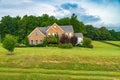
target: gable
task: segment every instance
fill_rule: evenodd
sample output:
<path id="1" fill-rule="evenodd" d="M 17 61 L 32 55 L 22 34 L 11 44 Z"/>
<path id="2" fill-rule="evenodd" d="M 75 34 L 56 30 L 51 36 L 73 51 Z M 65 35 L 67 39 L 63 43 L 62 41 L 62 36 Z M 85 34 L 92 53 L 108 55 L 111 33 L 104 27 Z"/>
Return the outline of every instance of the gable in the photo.
<path id="1" fill-rule="evenodd" d="M 42 39 L 46 36 L 37 28 L 35 28 L 28 36 L 28 38 L 33 40 L 38 39 Z M 37 33 L 37 34 L 36 35 L 36 33 Z"/>
<path id="2" fill-rule="evenodd" d="M 46 32 L 48 33 L 49 31 L 53 29 L 54 30 L 55 30 L 57 34 L 61 33 L 59 34 L 63 33 L 64 33 L 64 32 L 61 27 L 60 27 L 55 23 L 50 27 L 49 28 Z"/>

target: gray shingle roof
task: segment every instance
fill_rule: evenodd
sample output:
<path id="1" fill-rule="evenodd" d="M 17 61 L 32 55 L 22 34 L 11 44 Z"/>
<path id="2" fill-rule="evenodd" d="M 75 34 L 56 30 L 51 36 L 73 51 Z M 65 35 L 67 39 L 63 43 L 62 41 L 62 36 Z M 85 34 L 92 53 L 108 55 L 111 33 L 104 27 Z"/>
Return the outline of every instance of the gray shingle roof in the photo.
<path id="1" fill-rule="evenodd" d="M 49 27 L 38 27 L 38 28 L 42 33 L 46 35 L 46 32 Z"/>
<path id="2" fill-rule="evenodd" d="M 66 32 L 74 32 L 73 27 L 70 25 L 66 26 L 59 26 Z"/>
<path id="3" fill-rule="evenodd" d="M 75 33 L 75 36 L 78 37 L 83 37 L 83 34 L 81 33 Z"/>
<path id="4" fill-rule="evenodd" d="M 59 26 L 61 27 L 63 31 L 68 32 L 74 32 L 73 28 L 70 24 L 69 26 Z M 50 26 L 46 27 L 37 27 L 42 33 L 46 35 L 46 31 L 48 30 Z"/>

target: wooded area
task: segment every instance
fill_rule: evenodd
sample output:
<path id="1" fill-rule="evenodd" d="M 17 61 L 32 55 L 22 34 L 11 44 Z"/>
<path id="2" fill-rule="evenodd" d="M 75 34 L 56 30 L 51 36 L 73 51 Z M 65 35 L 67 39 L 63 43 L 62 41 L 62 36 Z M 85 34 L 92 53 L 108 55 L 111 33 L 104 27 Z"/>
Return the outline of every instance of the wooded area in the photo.
<path id="1" fill-rule="evenodd" d="M 115 30 L 109 30 L 105 27 L 97 28 L 94 26 L 90 25 L 86 25 L 81 21 L 78 20 L 77 15 L 73 14 L 72 14 L 70 18 L 68 17 L 66 17 L 58 19 L 56 17 L 47 15 L 48 14 L 44 14 L 41 16 L 32 16 L 34 15 L 28 16 L 26 15 L 22 17 L 18 16 L 14 17 L 8 16 L 10 15 L 2 17 L 1 21 L 0 22 L 0 29 L 1 39 L 3 39 L 4 38 L 6 34 L 11 34 L 15 36 L 16 36 L 17 39 L 19 43 L 23 43 L 26 39 L 28 35 L 34 28 L 39 27 L 45 27 L 50 26 L 54 23 L 57 23 L 59 25 L 72 25 L 75 32 L 82 32 L 86 38 L 87 37 L 88 37 L 94 40 L 120 40 L 120 32 L 116 32 Z"/>

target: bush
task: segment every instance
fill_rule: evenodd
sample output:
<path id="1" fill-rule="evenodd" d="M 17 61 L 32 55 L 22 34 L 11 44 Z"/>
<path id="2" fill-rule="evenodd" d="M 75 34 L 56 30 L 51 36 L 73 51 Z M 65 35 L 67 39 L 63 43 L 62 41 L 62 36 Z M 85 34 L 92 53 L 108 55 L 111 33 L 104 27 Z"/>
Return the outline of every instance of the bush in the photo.
<path id="1" fill-rule="evenodd" d="M 29 45 L 29 47 L 46 47 L 46 44 L 41 43 L 43 44 L 33 45 Z"/>
<path id="2" fill-rule="evenodd" d="M 48 47 L 58 47 L 58 44 L 48 44 Z"/>
<path id="3" fill-rule="evenodd" d="M 77 43 L 77 37 L 76 36 L 72 36 L 70 39 L 70 42 L 74 47 Z"/>
<path id="4" fill-rule="evenodd" d="M 62 44 L 70 43 L 70 40 L 68 36 L 64 34 L 60 37 L 60 41 L 58 41 Z"/>
<path id="5" fill-rule="evenodd" d="M 46 37 L 45 36 L 44 42 L 47 44 L 58 44 L 58 38 L 56 36 L 50 35 Z"/>
<path id="6" fill-rule="evenodd" d="M 15 47 L 28 47 L 24 44 L 21 44 L 17 43 Z"/>
<path id="7" fill-rule="evenodd" d="M 83 41 L 83 46 L 89 48 L 93 48 L 92 41 L 90 38 L 84 38 Z"/>
<path id="8" fill-rule="evenodd" d="M 82 47 L 83 47 L 83 44 L 78 44 L 75 46 Z"/>
<path id="9" fill-rule="evenodd" d="M 58 47 L 61 48 L 68 49 L 73 48 L 73 45 L 71 44 L 59 44 Z"/>
<path id="10" fill-rule="evenodd" d="M 3 47 L 9 51 L 11 55 L 12 53 L 13 52 L 16 45 L 17 41 L 15 37 L 9 34 L 7 35 L 6 35 L 3 41 Z"/>

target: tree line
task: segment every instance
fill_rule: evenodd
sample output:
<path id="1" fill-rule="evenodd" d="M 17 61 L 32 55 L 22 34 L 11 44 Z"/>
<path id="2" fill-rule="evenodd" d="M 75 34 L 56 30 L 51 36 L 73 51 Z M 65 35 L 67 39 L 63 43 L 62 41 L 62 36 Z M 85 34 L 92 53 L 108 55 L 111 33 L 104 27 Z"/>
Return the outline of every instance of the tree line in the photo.
<path id="1" fill-rule="evenodd" d="M 78 20 L 77 15 L 73 14 L 72 13 L 71 17 L 66 17 L 58 19 L 56 17 L 47 15 L 48 14 L 44 14 L 41 16 L 34 16 L 32 15 L 28 16 L 26 15 L 22 17 L 18 16 L 14 17 L 8 16 L 10 15 L 2 17 L 1 21 L 0 22 L 0 31 L 1 39 L 3 39 L 4 38 L 6 34 L 10 34 L 16 36 L 17 39 L 19 43 L 23 43 L 26 39 L 29 34 L 34 28 L 39 27 L 44 27 L 52 25 L 53 23 L 57 23 L 59 25 L 72 25 L 74 30 L 74 32 L 82 32 L 86 38 L 87 37 L 88 37 L 94 40 L 120 40 L 120 32 L 116 32 L 115 30 L 109 30 L 105 27 L 97 28 L 91 25 L 86 25 L 81 21 Z"/>

